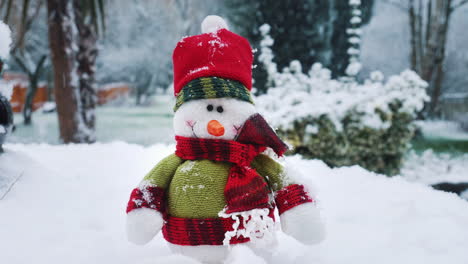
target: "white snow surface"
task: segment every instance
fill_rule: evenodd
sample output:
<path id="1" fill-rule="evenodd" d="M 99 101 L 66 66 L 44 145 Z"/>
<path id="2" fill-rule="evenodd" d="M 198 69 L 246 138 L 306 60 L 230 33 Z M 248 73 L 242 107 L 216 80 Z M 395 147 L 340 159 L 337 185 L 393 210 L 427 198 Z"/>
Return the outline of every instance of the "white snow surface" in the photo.
<path id="1" fill-rule="evenodd" d="M 468 182 L 468 153 L 455 156 L 448 153 L 436 153 L 431 150 L 427 150 L 420 154 L 413 152 L 408 153 L 408 154 L 401 170 L 401 174 L 406 180 L 416 182 L 423 183 L 429 185 L 445 182 L 458 183 Z"/>
<path id="2" fill-rule="evenodd" d="M 437 139 L 460 140 L 468 140 L 468 132 L 464 131 L 458 123 L 453 121 L 437 120 L 429 120 L 425 121 L 416 121 L 416 125 L 421 129 L 423 134 L 425 138 Z"/>
<path id="3" fill-rule="evenodd" d="M 7 59 L 10 50 L 11 40 L 11 32 L 8 26 L 5 24 L 0 20 L 0 59 L 5 60 L 3 59 Z"/>
<path id="4" fill-rule="evenodd" d="M 172 254 L 159 233 L 151 243 L 144 246 L 135 246 L 128 242 L 125 233 L 125 207 L 131 191 L 157 162 L 174 151 L 174 146 L 158 145 L 147 147 L 118 142 L 104 144 L 59 146 L 10 144 L 5 145 L 6 153 L 0 156 L 0 177 L 14 177 L 18 174 L 23 174 L 4 199 L 0 201 L 0 234 L 1 262 L 10 264 L 29 263 L 41 264 L 76 263 L 197 263 L 177 254 Z M 389 178 L 371 173 L 357 166 L 334 169 L 328 168 L 323 162 L 315 160 L 303 160 L 298 155 L 285 159 L 304 175 L 303 182 L 307 185 L 313 182 L 320 191 L 319 196 L 320 207 L 327 224 L 327 239 L 317 246 L 306 246 L 283 234 L 279 233 L 279 244 L 272 256 L 262 255 L 264 263 L 374 263 L 377 259 L 379 263 L 464 263 L 468 257 L 468 203 L 455 195 L 434 190 L 419 183 L 410 183 L 399 177 Z M 233 247 L 229 263 L 258 263 L 263 262 L 246 249 Z"/>

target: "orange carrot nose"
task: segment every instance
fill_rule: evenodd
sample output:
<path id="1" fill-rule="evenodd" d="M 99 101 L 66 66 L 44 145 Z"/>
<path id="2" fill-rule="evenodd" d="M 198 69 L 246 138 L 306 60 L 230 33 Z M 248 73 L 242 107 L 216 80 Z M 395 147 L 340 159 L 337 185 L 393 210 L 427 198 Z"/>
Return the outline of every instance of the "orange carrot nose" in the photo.
<path id="1" fill-rule="evenodd" d="M 207 127 L 208 133 L 214 136 L 220 136 L 224 135 L 225 131 L 225 130 L 222 124 L 216 120 L 211 120 L 210 122 L 209 120 Z"/>

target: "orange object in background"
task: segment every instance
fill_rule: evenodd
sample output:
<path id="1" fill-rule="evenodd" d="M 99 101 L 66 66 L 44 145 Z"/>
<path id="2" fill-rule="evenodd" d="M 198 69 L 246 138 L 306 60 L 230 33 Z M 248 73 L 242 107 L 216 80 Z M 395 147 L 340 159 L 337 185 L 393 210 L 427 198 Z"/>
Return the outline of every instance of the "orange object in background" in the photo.
<path id="1" fill-rule="evenodd" d="M 128 97 L 128 96 L 130 92 L 130 85 L 127 83 L 112 83 L 101 86 L 98 90 L 97 92 L 98 100 L 98 104 L 101 105 L 114 101 Z"/>
<path id="2" fill-rule="evenodd" d="M 4 81 L 13 82 L 13 92 L 11 97 L 10 102 L 13 112 L 17 113 L 22 112 L 26 98 L 29 81 L 27 75 L 20 73 L 9 72 L 5 72 L 2 77 Z M 34 111 L 42 107 L 45 102 L 47 102 L 48 96 L 46 83 L 39 83 L 35 96 L 33 100 L 32 110 Z"/>
<path id="3" fill-rule="evenodd" d="M 17 113 L 22 112 L 26 97 L 29 80 L 26 74 L 14 72 L 5 72 L 2 77 L 3 81 L 13 83 L 13 92 L 10 101 L 13 112 Z M 97 91 L 98 105 L 101 105 L 129 97 L 131 88 L 129 83 L 110 83 L 100 87 Z M 34 111 L 40 108 L 47 102 L 48 98 L 47 84 L 42 82 L 38 86 L 33 102 L 33 111 Z"/>

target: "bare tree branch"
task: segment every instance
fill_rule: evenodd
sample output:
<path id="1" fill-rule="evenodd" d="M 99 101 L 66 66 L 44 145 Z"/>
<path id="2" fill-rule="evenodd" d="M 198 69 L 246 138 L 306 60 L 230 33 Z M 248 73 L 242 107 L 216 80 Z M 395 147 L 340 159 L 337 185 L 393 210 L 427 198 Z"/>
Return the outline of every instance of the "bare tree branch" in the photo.
<path id="1" fill-rule="evenodd" d="M 22 10 L 23 13 L 21 26 L 19 32 L 18 32 L 16 40 L 11 49 L 11 53 L 15 53 L 19 48 L 21 52 L 24 43 L 25 37 L 31 26 L 38 16 L 43 3 L 43 0 L 38 0 L 33 13 L 31 16 L 27 15 L 28 11 L 25 9 Z"/>
<path id="2" fill-rule="evenodd" d="M 11 15 L 11 9 L 13 0 L 8 0 L 6 9 L 5 14 L 5 15 L 4 19 L 3 19 L 5 23 L 8 23 L 10 15 Z"/>
<path id="3" fill-rule="evenodd" d="M 14 53 L 12 56 L 15 60 L 20 68 L 29 76 L 32 75 L 32 70 L 29 68 L 21 57 Z"/>

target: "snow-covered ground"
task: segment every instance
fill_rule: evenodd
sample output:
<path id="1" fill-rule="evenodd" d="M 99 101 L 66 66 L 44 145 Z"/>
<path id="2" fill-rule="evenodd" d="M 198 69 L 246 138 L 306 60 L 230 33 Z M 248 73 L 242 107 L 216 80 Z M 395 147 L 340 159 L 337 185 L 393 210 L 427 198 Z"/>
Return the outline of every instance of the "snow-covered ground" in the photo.
<path id="1" fill-rule="evenodd" d="M 97 121 L 96 125 L 97 141 L 106 143 L 118 140 L 123 140 L 130 143 L 134 143 L 148 146 L 157 143 L 155 142 L 169 143 L 173 141 L 173 134 L 172 121 L 173 113 L 172 109 L 173 103 L 173 97 L 160 96 L 153 106 L 136 107 L 120 106 L 121 107 L 112 106 L 98 107 L 96 111 Z M 21 114 L 15 114 L 14 119 L 16 126 L 16 131 L 7 138 L 7 142 L 14 143 L 36 143 L 59 144 L 58 123 L 56 113 L 44 113 L 38 111 L 33 114 L 33 125 L 29 126 L 23 125 L 23 118 Z"/>
<path id="2" fill-rule="evenodd" d="M 140 247 L 129 244 L 124 234 L 125 208 L 130 191 L 156 162 L 173 151 L 173 146 L 157 145 L 146 147 L 119 142 L 103 144 L 62 146 L 7 144 L 5 154 L 0 157 L 0 177 L 21 176 L 11 190 L 0 203 L 0 255 L 1 263 L 15 264 L 24 263 L 48 264 L 63 263 L 196 263 L 180 256 L 172 255 L 160 235 L 147 246 Z M 389 178 L 371 173 L 359 167 L 329 169 L 324 163 L 314 160 L 308 161 L 296 156 L 285 159 L 302 172 L 307 183 L 314 183 L 320 191 L 320 202 L 327 223 L 328 237 L 321 245 L 307 247 L 282 234 L 280 244 L 269 263 L 408 263 L 464 263 L 468 258 L 468 203 L 455 195 L 434 190 L 419 183 L 410 183 L 399 177 Z M 238 263 L 249 263 L 247 255 L 246 249 L 238 249 L 234 255 Z"/>
<path id="3" fill-rule="evenodd" d="M 468 141 L 468 132 L 464 131 L 463 130 L 458 123 L 452 121 L 434 120 L 432 121 L 420 121 L 416 122 L 417 126 L 420 127 L 425 138 L 434 139 L 459 140 Z"/>
<path id="4" fill-rule="evenodd" d="M 447 153 L 436 153 L 431 150 L 427 150 L 420 154 L 412 152 L 408 154 L 402 168 L 401 173 L 406 180 L 423 183 L 429 185 L 445 182 L 454 183 L 461 183 L 463 182 L 468 183 L 468 154 L 464 154 L 455 156 Z"/>

